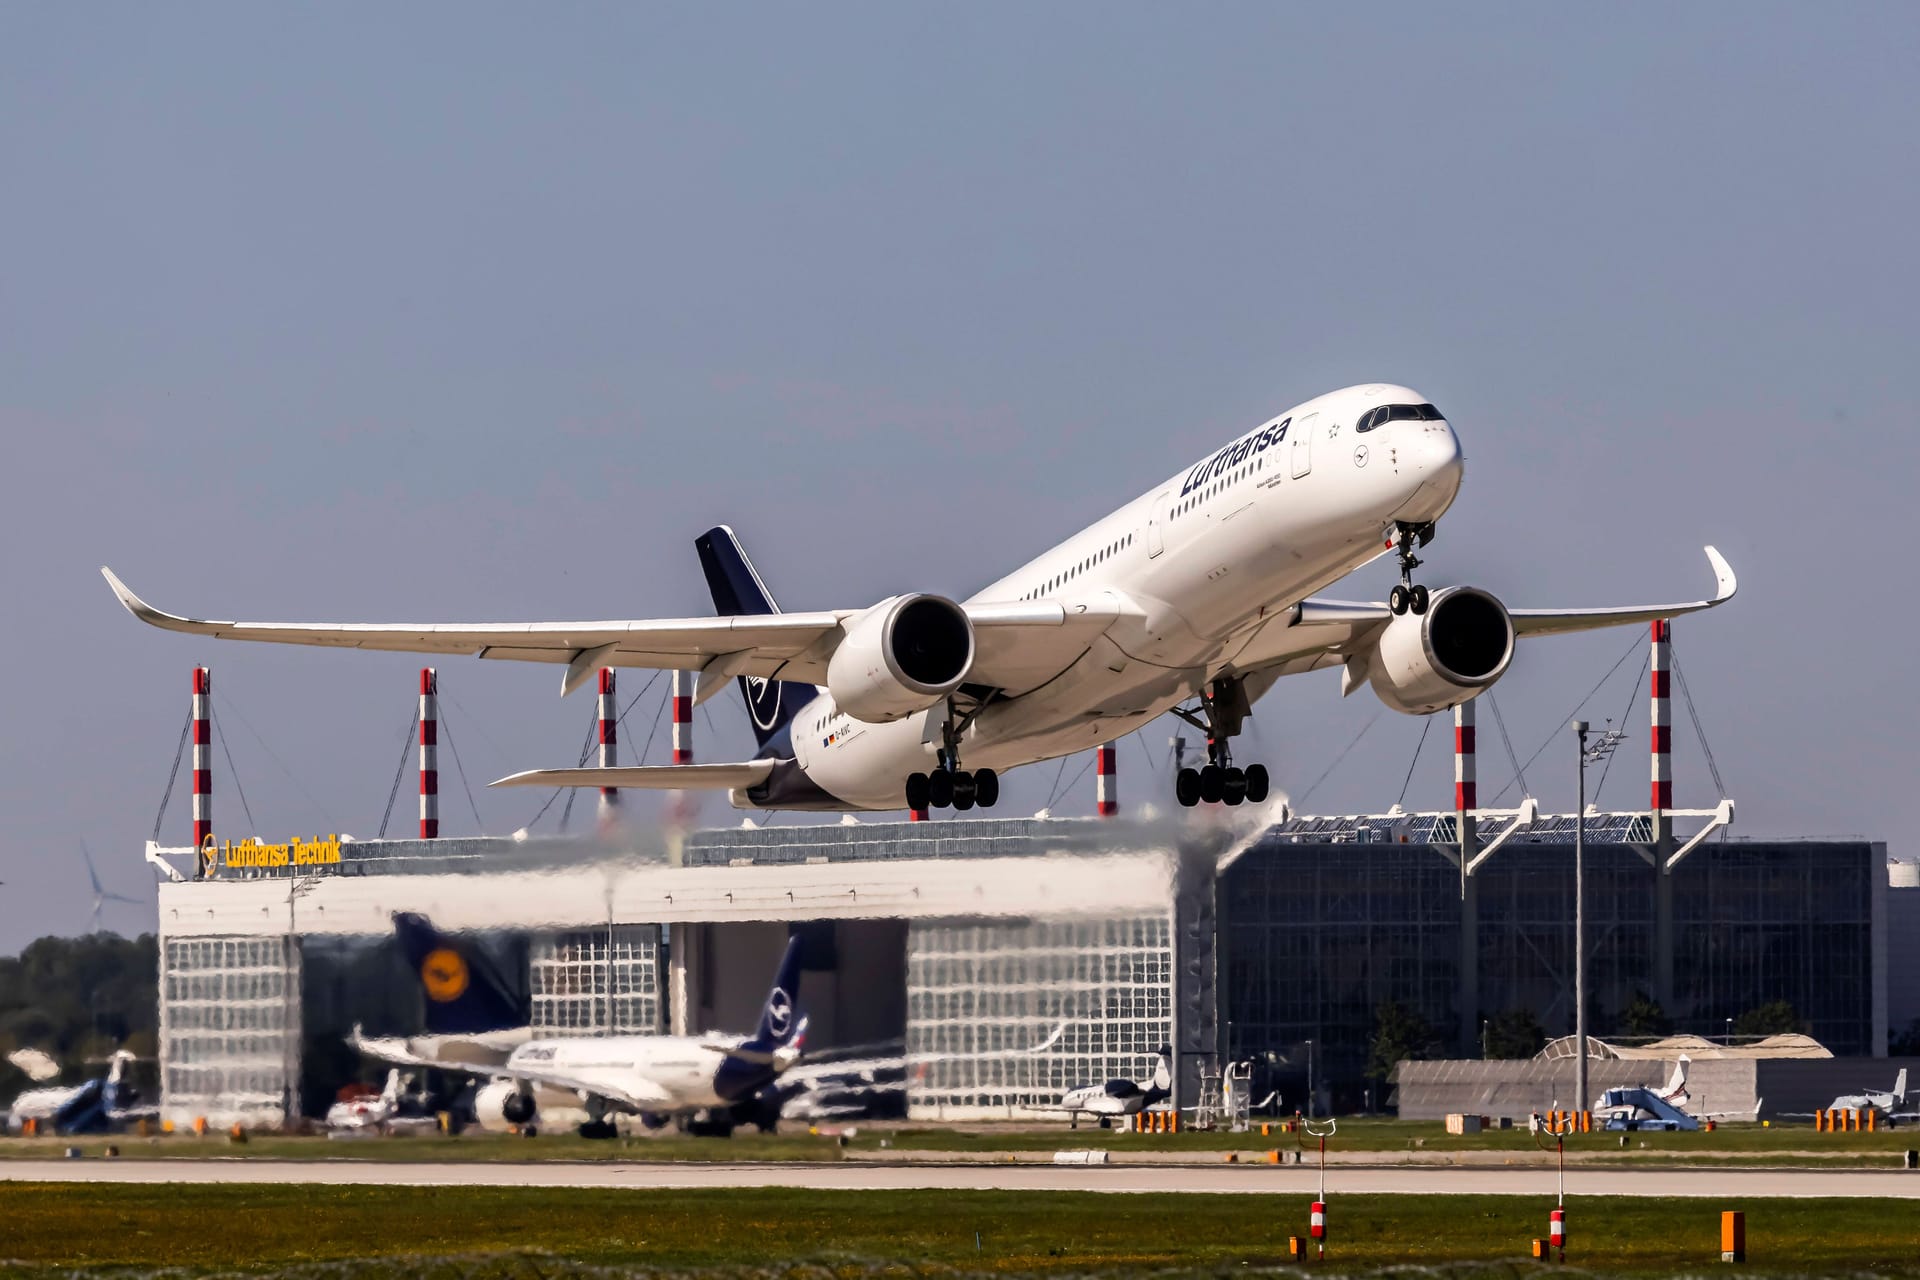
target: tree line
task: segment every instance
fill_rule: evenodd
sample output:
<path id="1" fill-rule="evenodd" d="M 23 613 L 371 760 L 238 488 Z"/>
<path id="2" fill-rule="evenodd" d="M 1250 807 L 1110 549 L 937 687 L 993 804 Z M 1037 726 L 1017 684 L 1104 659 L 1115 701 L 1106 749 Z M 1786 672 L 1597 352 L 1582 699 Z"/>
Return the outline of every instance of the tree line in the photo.
<path id="1" fill-rule="evenodd" d="M 157 942 L 151 933 L 131 939 L 104 932 L 81 937 L 45 937 L 32 942 L 16 956 L 0 957 L 0 1102 L 34 1083 L 4 1058 L 18 1048 L 40 1049 L 51 1055 L 62 1066 L 61 1082 L 74 1083 L 100 1073 L 99 1063 L 120 1047 L 148 1059 L 157 1053 Z"/>

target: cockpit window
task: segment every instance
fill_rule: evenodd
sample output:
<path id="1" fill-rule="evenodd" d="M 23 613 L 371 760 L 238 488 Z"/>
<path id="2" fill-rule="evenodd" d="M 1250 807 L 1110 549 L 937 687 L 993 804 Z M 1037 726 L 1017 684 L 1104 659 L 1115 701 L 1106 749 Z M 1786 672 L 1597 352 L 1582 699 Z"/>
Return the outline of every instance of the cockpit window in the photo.
<path id="1" fill-rule="evenodd" d="M 1406 420 L 1425 421 L 1443 421 L 1444 417 L 1436 407 L 1429 403 L 1414 405 L 1383 405 L 1370 410 L 1359 419 L 1355 429 L 1357 433 L 1365 433 L 1392 421 Z"/>

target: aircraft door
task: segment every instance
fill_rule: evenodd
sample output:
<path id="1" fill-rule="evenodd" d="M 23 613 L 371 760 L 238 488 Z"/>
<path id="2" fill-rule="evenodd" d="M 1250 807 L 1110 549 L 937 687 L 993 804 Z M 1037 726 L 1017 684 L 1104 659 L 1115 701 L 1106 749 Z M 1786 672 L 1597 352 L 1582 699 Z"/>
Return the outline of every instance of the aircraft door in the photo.
<path id="1" fill-rule="evenodd" d="M 1168 505 L 1172 491 L 1163 491 L 1152 500 L 1148 515 L 1146 533 L 1149 559 L 1159 556 L 1164 550 L 1162 523 L 1166 517 L 1164 513 L 1170 509 Z"/>
<path id="2" fill-rule="evenodd" d="M 1317 414 L 1312 414 L 1294 424 L 1291 434 L 1291 474 L 1296 480 L 1309 474 L 1311 467 L 1310 453 L 1312 436 L 1317 428 Z"/>

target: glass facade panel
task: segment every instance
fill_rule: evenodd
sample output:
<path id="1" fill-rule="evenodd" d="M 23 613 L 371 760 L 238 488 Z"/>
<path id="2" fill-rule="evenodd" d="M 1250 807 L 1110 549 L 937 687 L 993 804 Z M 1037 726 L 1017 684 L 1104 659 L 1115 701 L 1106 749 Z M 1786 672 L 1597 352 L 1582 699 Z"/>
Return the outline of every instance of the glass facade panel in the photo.
<path id="1" fill-rule="evenodd" d="M 663 1029 L 659 961 L 659 927 L 655 925 L 622 925 L 536 936 L 529 949 L 531 1023 L 537 1035 L 547 1036 L 657 1033 Z"/>
<path id="2" fill-rule="evenodd" d="M 163 1115 L 181 1126 L 205 1116 L 211 1124 L 276 1122 L 283 1118 L 297 1061 L 299 949 L 285 937 L 166 939 L 161 950 L 160 1014 L 161 1104 Z"/>
<path id="3" fill-rule="evenodd" d="M 1054 1103 L 1068 1087 L 1120 1077 L 1147 1079 L 1156 1067 L 1158 1050 L 1172 1039 L 1172 956 L 1169 923 L 1163 915 L 1112 919 L 981 923 L 913 923 L 909 933 L 907 989 L 909 1055 L 950 1055 L 915 1067 L 910 1074 L 909 1106 L 913 1114 L 983 1112 Z M 1069 1024 L 1060 1038 L 1041 1053 L 1018 1052 L 1045 1040 L 1063 1021 Z"/>

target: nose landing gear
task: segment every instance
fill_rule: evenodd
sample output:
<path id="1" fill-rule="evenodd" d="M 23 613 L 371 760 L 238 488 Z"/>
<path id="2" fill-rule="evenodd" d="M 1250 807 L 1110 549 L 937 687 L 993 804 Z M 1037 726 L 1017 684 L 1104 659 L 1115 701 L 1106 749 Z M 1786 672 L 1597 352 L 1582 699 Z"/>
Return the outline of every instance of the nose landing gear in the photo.
<path id="1" fill-rule="evenodd" d="M 1224 677 L 1215 681 L 1202 695 L 1198 712 L 1176 707 L 1173 713 L 1207 734 L 1208 764 L 1202 769 L 1183 768 L 1175 777 L 1176 800 L 1183 807 L 1192 807 L 1202 802 L 1235 806 L 1245 802 L 1262 803 L 1270 793 L 1269 773 L 1264 765 L 1254 764 L 1243 769 L 1233 766 L 1229 743 L 1240 731 L 1250 708 L 1242 685 L 1236 677 Z"/>
<path id="2" fill-rule="evenodd" d="M 1415 545 L 1425 547 L 1434 537 L 1435 525 L 1431 522 L 1416 524 L 1400 522 L 1396 525 L 1396 541 L 1401 580 L 1389 594 L 1389 609 L 1395 616 L 1410 612 L 1415 615 L 1425 615 L 1430 601 L 1430 593 L 1424 585 L 1414 585 L 1411 580 L 1413 571 L 1424 562 L 1412 553 Z"/>

